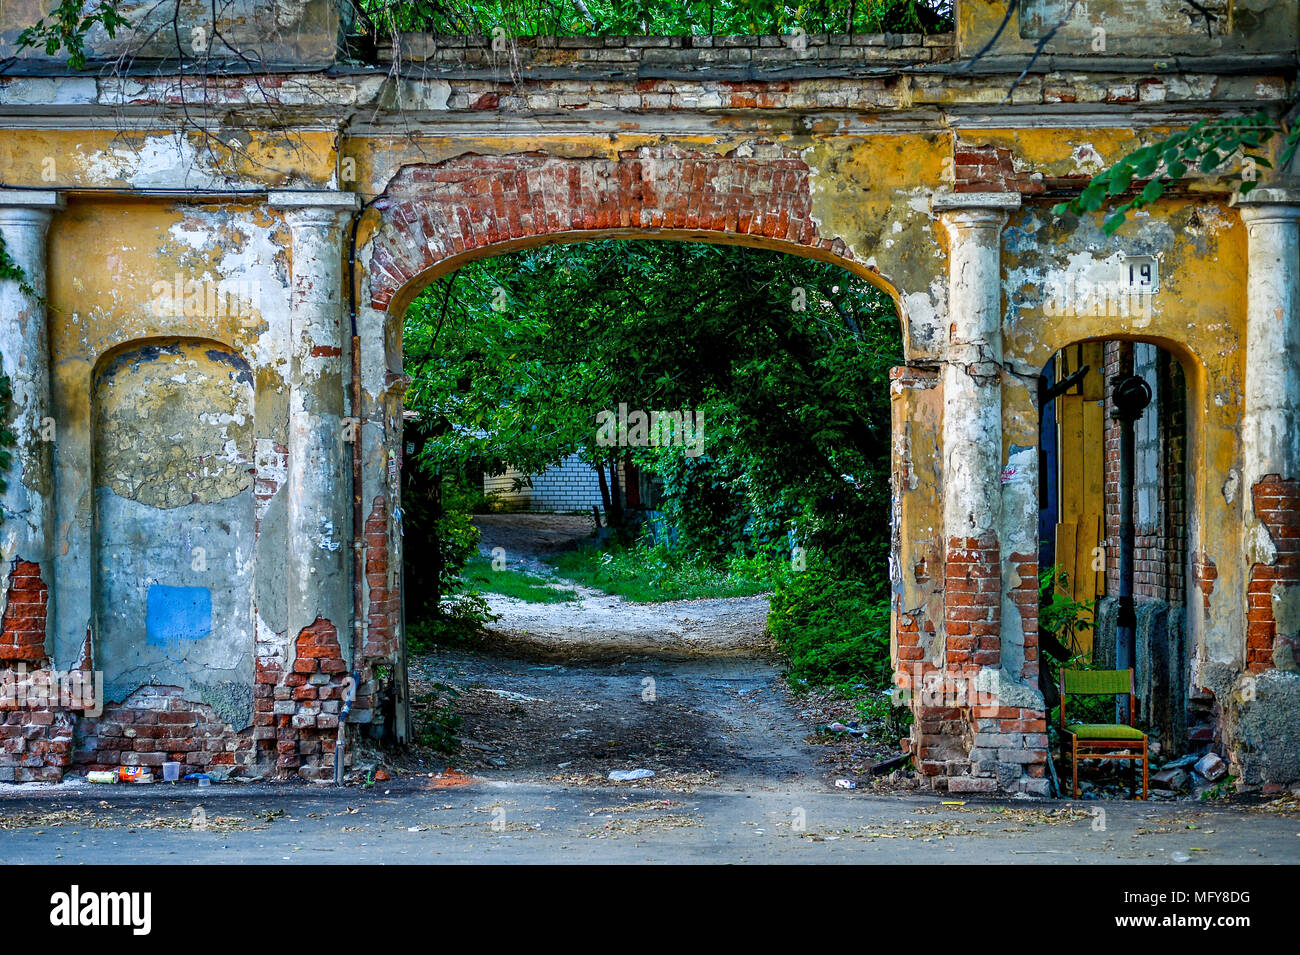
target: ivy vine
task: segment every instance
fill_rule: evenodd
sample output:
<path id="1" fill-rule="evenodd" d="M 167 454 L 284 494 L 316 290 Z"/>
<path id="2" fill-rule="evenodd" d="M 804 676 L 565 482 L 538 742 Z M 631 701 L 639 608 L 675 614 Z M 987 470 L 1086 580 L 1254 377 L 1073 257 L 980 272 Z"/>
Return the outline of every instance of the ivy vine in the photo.
<path id="1" fill-rule="evenodd" d="M 1234 172 L 1221 174 L 1220 178 L 1239 183 L 1239 195 L 1246 195 L 1259 185 L 1259 168 L 1272 169 L 1272 164 L 1263 153 L 1265 145 L 1280 134 L 1285 134 L 1279 165 L 1287 167 L 1300 144 L 1300 125 L 1289 128 L 1266 113 L 1260 112 L 1250 116 L 1201 120 L 1184 130 L 1155 143 L 1137 149 L 1094 177 L 1078 196 L 1055 206 L 1053 212 L 1059 216 L 1068 212 L 1078 215 L 1095 212 L 1133 191 L 1138 182 L 1145 180 L 1140 190 L 1110 210 L 1103 222 L 1104 231 L 1111 235 L 1124 224 L 1128 213 L 1149 206 L 1164 194 L 1168 185 L 1184 178 L 1194 170 L 1206 175 L 1215 173 L 1231 163 L 1238 164 Z"/>

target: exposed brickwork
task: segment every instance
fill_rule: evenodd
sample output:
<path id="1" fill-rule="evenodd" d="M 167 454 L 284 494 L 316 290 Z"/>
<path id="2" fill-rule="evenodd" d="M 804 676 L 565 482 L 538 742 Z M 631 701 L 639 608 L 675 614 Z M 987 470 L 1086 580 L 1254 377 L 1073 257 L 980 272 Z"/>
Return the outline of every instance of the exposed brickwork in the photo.
<path id="1" fill-rule="evenodd" d="M 851 258 L 844 241 L 820 236 L 811 212 L 810 169 L 796 151 L 768 145 L 749 157 L 688 152 L 674 147 L 646 147 L 621 153 L 618 160 L 530 155 L 463 156 L 435 165 L 406 166 L 375 206 L 393 225 L 374 244 L 370 268 L 371 306 L 386 309 L 397 290 L 439 262 L 464 253 L 513 240 L 576 232 L 636 228 L 726 233 L 782 242 Z"/>
<path id="2" fill-rule="evenodd" d="M 1009 590 L 1009 596 L 1019 612 L 1023 634 L 1023 663 L 1020 676 L 1022 681 L 1031 686 L 1038 686 L 1039 668 L 1038 612 L 1039 599 L 1037 574 L 1038 563 L 1036 554 L 1012 554 L 1010 558 L 1014 564 L 1019 583 Z"/>
<path id="3" fill-rule="evenodd" d="M 1121 433 L 1118 421 L 1113 417 L 1114 405 L 1111 399 L 1112 383 L 1116 378 L 1133 374 L 1133 347 L 1131 342 L 1107 341 L 1104 346 L 1105 365 L 1104 432 L 1104 526 L 1106 545 L 1106 593 L 1115 595 L 1119 590 L 1119 534 Z"/>
<path id="4" fill-rule="evenodd" d="M 388 513 L 386 497 L 382 494 L 375 497 L 371 512 L 365 523 L 365 541 L 366 547 L 365 570 L 368 593 L 368 611 L 364 653 L 365 658 L 376 659 L 392 656 L 396 651 L 396 637 L 400 613 L 400 594 L 390 579 L 390 554 L 388 532 Z"/>
<path id="5" fill-rule="evenodd" d="M 511 39 L 508 51 L 493 51 L 491 37 L 402 34 L 396 43 L 387 37 L 379 50 L 380 62 L 417 65 L 423 74 L 458 74 L 500 67 L 504 59 L 525 78 L 534 71 L 553 77 L 558 70 L 601 77 L 612 75 L 633 76 L 667 70 L 716 76 L 733 72 L 744 76 L 752 68 L 776 69 L 815 68 L 828 74 L 859 72 L 864 68 L 903 67 L 951 60 L 954 50 L 953 35 L 890 34 L 806 35 L 796 45 L 794 37 L 746 35 L 687 35 L 656 37 L 616 36 L 528 36 Z M 466 91 L 464 100 L 453 99 L 452 108 L 495 108 L 480 104 L 487 93 L 472 99 Z M 632 102 L 613 100 L 607 105 L 631 107 Z M 678 82 L 671 91 L 681 98 L 685 92 Z"/>
<path id="6" fill-rule="evenodd" d="M 993 533 L 976 538 L 951 537 L 948 541 L 945 559 L 945 604 L 946 662 L 950 671 L 970 667 L 999 667 L 1001 662 L 1001 563 L 999 542 Z"/>
<path id="7" fill-rule="evenodd" d="M 991 532 L 975 537 L 949 537 L 941 553 L 939 545 L 895 538 L 895 545 L 910 565 L 910 580 L 896 581 L 894 639 L 897 687 L 909 698 L 915 719 L 906 747 L 926 785 L 936 790 L 963 793 L 1020 792 L 1043 796 L 1048 793 L 1046 715 L 1040 710 L 1002 705 L 1001 680 L 1036 685 L 1038 671 L 1037 555 L 1012 552 L 1004 562 L 998 534 Z M 935 441 L 909 439 L 895 444 L 892 479 L 897 522 L 912 495 L 934 493 L 937 462 L 930 456 L 942 453 Z M 895 400 L 895 429 L 905 427 L 897 415 L 916 415 L 910 389 L 928 390 L 939 383 L 934 373 L 904 367 L 891 371 L 891 392 Z M 1006 595 L 1015 606 L 1023 632 L 1023 658 L 1003 659 L 1003 578 L 1014 574 L 1017 581 Z M 943 643 L 937 640 L 936 625 L 942 623 Z"/>
<path id="8" fill-rule="evenodd" d="M 45 659 L 46 620 L 48 603 L 48 587 L 42 579 L 40 566 L 36 563 L 18 560 L 14 562 L 7 584 L 7 601 L 0 629 L 0 660 L 39 663 Z"/>
<path id="9" fill-rule="evenodd" d="M 296 657 L 291 670 L 274 690 L 278 767 L 282 771 L 294 771 L 308 779 L 328 779 L 332 777 L 339 718 L 345 696 L 346 665 L 342 657 L 336 626 L 329 621 L 319 618 L 301 631 L 295 642 Z"/>
<path id="10" fill-rule="evenodd" d="M 208 706 L 185 699 L 181 688 L 174 686 L 145 686 L 137 690 L 121 703 L 106 706 L 97 718 L 83 718 L 76 727 L 76 747 L 72 761 L 78 768 L 89 770 L 133 766 L 147 767 L 157 776 L 163 763 L 171 761 L 182 763 L 182 774 L 247 765 L 252 746 L 250 732 L 236 732 Z"/>
<path id="11" fill-rule="evenodd" d="M 1159 469 L 1156 477 L 1159 493 L 1159 509 L 1153 520 L 1139 522 L 1135 528 L 1135 595 L 1173 604 L 1181 604 L 1185 598 L 1186 526 L 1186 456 L 1184 383 L 1181 368 L 1166 351 L 1158 353 L 1157 384 L 1154 407 L 1147 412 L 1156 416 L 1159 440 Z"/>
<path id="12" fill-rule="evenodd" d="M 0 752 L 0 782 L 56 782 L 61 779 L 72 750 L 72 734 L 77 714 L 59 707 L 57 685 L 53 697 L 48 695 L 52 673 L 48 667 L 45 646 L 49 594 L 37 563 L 15 559 L 7 581 L 5 609 L 0 627 Z"/>
<path id="13" fill-rule="evenodd" d="M 61 780 L 73 748 L 73 730 L 76 720 L 76 714 L 65 710 L 16 708 L 0 711 L 0 782 L 57 782 Z"/>
<path id="14" fill-rule="evenodd" d="M 1276 653 L 1286 653 L 1300 666 L 1300 634 L 1293 632 L 1279 632 L 1275 615 L 1275 602 L 1283 589 L 1300 587 L 1300 480 L 1283 478 L 1275 473 L 1265 476 L 1250 489 L 1254 514 L 1267 530 L 1275 550 L 1275 559 L 1270 564 L 1256 563 L 1251 566 L 1248 590 L 1246 648 L 1246 665 L 1249 672 L 1255 673 L 1274 667 Z"/>
<path id="15" fill-rule="evenodd" d="M 1014 168 L 1012 151 L 1006 148 L 989 145 L 974 146 L 958 142 L 954 150 L 955 192 L 1017 192 L 1028 194 L 1043 192 L 1045 187 L 1039 174 L 1018 173 Z"/>
<path id="16" fill-rule="evenodd" d="M 974 792 L 1015 789 L 1036 795 L 1046 795 L 1050 791 L 1047 777 L 1048 743 L 1046 714 L 1040 710 L 999 705 L 974 705 L 971 713 L 975 734 L 969 756 L 973 778 L 968 781 L 949 780 L 950 792 Z"/>

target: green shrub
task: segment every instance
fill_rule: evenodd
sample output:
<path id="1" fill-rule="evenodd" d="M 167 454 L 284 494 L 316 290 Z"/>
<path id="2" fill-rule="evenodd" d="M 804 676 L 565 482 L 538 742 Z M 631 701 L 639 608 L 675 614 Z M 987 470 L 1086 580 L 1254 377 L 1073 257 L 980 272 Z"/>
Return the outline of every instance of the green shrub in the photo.
<path id="1" fill-rule="evenodd" d="M 475 647 L 482 643 L 485 624 L 499 618 L 489 610 L 486 600 L 479 593 L 461 592 L 444 599 L 440 605 L 440 612 L 436 615 L 431 614 L 407 620 L 406 628 L 408 653 L 427 653 L 438 647 Z"/>
<path id="2" fill-rule="evenodd" d="M 458 733 L 462 723 L 462 718 L 455 708 L 456 702 L 461 695 L 459 689 L 444 683 L 434 683 L 430 692 L 413 699 L 412 704 L 415 743 L 443 753 L 455 753 L 461 748 Z"/>
<path id="3" fill-rule="evenodd" d="M 879 582 L 839 577 L 819 551 L 808 551 L 806 570 L 782 572 L 772 597 L 768 625 L 771 636 L 789 660 L 788 677 L 796 683 L 814 687 L 830 687 L 853 695 L 886 689 L 892 685 L 892 665 L 890 657 L 890 606 L 888 598 L 879 596 Z"/>

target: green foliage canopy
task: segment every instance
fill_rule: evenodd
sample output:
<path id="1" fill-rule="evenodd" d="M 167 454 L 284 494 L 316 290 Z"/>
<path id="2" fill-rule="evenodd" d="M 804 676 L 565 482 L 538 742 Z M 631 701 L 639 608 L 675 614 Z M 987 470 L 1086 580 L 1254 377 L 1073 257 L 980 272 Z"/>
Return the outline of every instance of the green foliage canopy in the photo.
<path id="1" fill-rule="evenodd" d="M 828 263 L 742 247 L 647 241 L 607 241 L 576 245 L 556 245 L 482 260 L 436 282 L 415 301 L 406 315 L 404 351 L 412 385 L 407 404 L 420 414 L 413 435 L 416 465 L 425 479 L 483 471 L 502 474 L 507 464 L 533 474 L 577 451 L 588 461 L 604 463 L 631 451 L 600 445 L 596 423 L 599 412 L 619 408 L 693 412 L 704 417 L 704 455 L 695 458 L 682 448 L 636 450 L 637 463 L 661 475 L 680 511 L 673 516 L 699 549 L 720 555 L 767 540 L 787 547 L 789 534 L 825 549 L 841 564 L 857 566 L 883 558 L 886 546 L 889 452 L 888 373 L 901 359 L 901 334 L 893 303 L 883 292 Z"/>

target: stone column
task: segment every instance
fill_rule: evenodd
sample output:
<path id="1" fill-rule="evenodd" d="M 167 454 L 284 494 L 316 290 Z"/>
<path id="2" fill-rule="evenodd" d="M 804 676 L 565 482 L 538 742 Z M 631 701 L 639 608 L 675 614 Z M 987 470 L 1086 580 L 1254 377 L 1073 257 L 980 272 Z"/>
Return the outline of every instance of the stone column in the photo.
<path id="1" fill-rule="evenodd" d="M 933 202 L 949 235 L 949 280 L 948 331 L 944 349 L 943 496 L 946 577 L 957 578 L 945 594 L 949 670 L 1000 664 L 993 644 L 980 642 L 999 637 L 1000 567 L 998 536 L 1001 497 L 999 476 L 1002 468 L 1002 327 L 1000 266 L 1001 232 L 1009 210 L 1020 207 L 1018 193 L 968 193 L 937 196 Z M 964 591 L 965 581 L 979 581 L 974 592 Z"/>
<path id="2" fill-rule="evenodd" d="M 1008 584 L 1019 589 L 1021 582 L 1004 580 L 1001 541 L 1003 368 L 1001 266 L 1001 233 L 1009 212 L 1021 205 L 1018 193 L 968 193 L 937 196 L 933 203 L 948 233 L 949 289 L 947 332 L 943 354 L 943 388 L 944 654 L 940 698 L 931 695 L 917 711 L 917 742 L 921 771 L 931 777 L 933 787 L 955 792 L 1017 791 L 1046 794 L 1046 727 L 1039 693 L 1002 677 L 1002 613 Z"/>
<path id="3" fill-rule="evenodd" d="M 290 321 L 289 419 L 288 426 L 286 561 L 285 568 L 263 568 L 258 572 L 286 574 L 288 635 L 292 642 L 319 621 L 312 634 L 329 632 L 337 638 L 346 660 L 352 607 L 351 564 L 350 446 L 344 437 L 347 382 L 344 373 L 346 323 L 343 263 L 347 222 L 358 206 L 357 196 L 348 193 L 282 191 L 269 194 L 270 207 L 282 210 L 292 234 Z"/>
<path id="4" fill-rule="evenodd" d="M 1235 200 L 1248 234 L 1248 261 L 1245 380 L 1242 427 L 1242 507 L 1246 530 L 1245 557 L 1250 570 L 1247 596 L 1245 666 L 1252 672 L 1273 668 L 1300 671 L 1300 541 L 1296 535 L 1297 514 L 1300 510 L 1300 188 L 1259 188 Z"/>
<path id="5" fill-rule="evenodd" d="M 6 600 L 6 621 L 23 620 L 21 627 L 5 626 L 5 655 L 12 659 L 43 659 L 47 621 L 50 610 L 55 521 L 52 452 L 57 433 L 51 414 L 49 329 L 46 302 L 46 238 L 53 211 L 64 207 L 63 197 L 52 191 L 0 190 L 0 230 L 9 259 L 23 274 L 23 278 L 0 277 L 0 314 L 3 318 L 3 332 L 0 336 L 0 361 L 12 387 L 13 418 L 7 423 L 17 438 L 3 476 L 6 487 L 0 499 L 4 519 L 0 531 L 0 568 L 7 589 L 21 590 L 30 607 L 10 607 L 16 597 Z M 28 578 L 21 588 L 16 585 L 19 577 Z"/>

